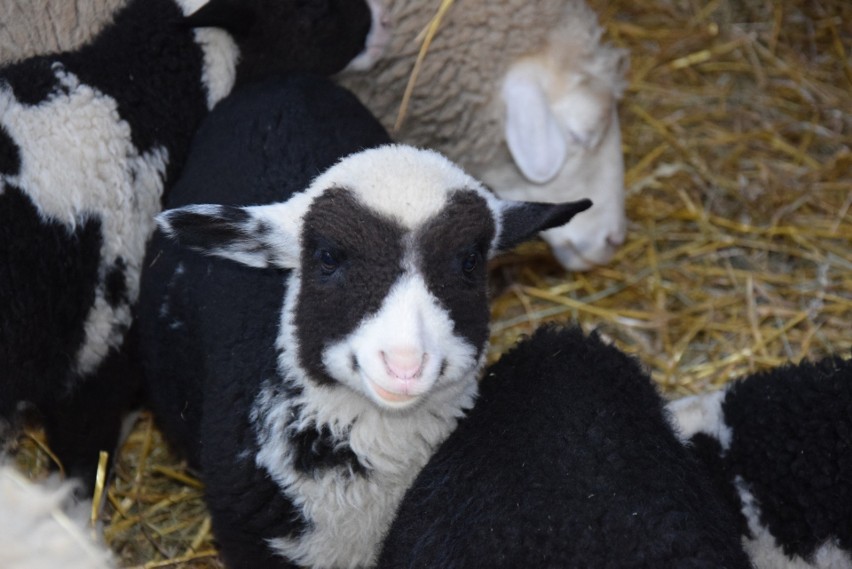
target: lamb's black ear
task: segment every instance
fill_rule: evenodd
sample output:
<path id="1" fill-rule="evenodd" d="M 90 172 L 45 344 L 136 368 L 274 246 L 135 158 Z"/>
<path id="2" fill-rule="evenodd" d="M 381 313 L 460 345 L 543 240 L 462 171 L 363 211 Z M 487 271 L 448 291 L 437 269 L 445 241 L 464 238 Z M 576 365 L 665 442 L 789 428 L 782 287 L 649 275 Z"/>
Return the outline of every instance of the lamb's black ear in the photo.
<path id="1" fill-rule="evenodd" d="M 517 202 L 507 201 L 503 202 L 501 231 L 497 241 L 497 251 L 506 251 L 533 237 L 539 232 L 563 225 L 572 219 L 575 215 L 588 209 L 592 206 L 592 201 L 588 199 L 583 199 L 577 201 L 553 204 L 536 202 Z"/>
<path id="2" fill-rule="evenodd" d="M 183 19 L 182 24 L 189 28 L 216 27 L 227 31 L 237 37 L 245 37 L 251 29 L 257 16 L 254 10 L 245 5 L 245 0 L 210 0 L 208 3 Z"/>
<path id="3" fill-rule="evenodd" d="M 269 267 L 294 268 L 298 261 L 298 231 L 292 223 L 285 204 L 276 204 L 243 208 L 211 204 L 207 205 L 193 205 L 165 211 L 156 217 L 160 230 L 167 236 L 190 248 L 209 254 L 233 260 L 249 266 L 261 268 Z"/>

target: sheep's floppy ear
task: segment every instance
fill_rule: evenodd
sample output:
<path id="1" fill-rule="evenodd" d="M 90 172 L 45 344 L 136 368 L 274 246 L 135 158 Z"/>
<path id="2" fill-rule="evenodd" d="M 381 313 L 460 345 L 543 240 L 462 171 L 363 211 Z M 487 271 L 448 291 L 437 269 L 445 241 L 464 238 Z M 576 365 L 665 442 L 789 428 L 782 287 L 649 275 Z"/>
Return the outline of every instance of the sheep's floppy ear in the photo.
<path id="1" fill-rule="evenodd" d="M 506 106 L 505 129 L 505 137 L 512 157 L 523 175 L 532 182 L 542 184 L 552 179 L 562 167 L 567 153 L 567 142 L 561 130 L 557 117 L 552 113 L 546 95 L 531 73 L 513 73 L 508 75 L 503 85 L 502 94 Z"/>
<path id="2" fill-rule="evenodd" d="M 592 206 L 592 201 L 588 199 L 583 199 L 578 201 L 553 204 L 549 203 L 503 201 L 501 228 L 496 247 L 497 251 L 505 251 L 533 237 L 539 232 L 563 225 L 569 221 L 577 214 L 588 209 Z"/>
<path id="3" fill-rule="evenodd" d="M 243 4 L 244 0 L 211 0 L 183 19 L 181 24 L 189 28 L 215 27 L 225 30 L 238 37 L 243 37 L 248 34 L 255 21 L 256 16 L 253 10 Z"/>
<path id="4" fill-rule="evenodd" d="M 233 260 L 252 267 L 264 268 L 268 267 L 294 268 L 299 262 L 299 241 L 298 224 L 287 216 L 286 203 L 243 208 L 219 205 L 193 205 L 166 211 L 156 217 L 159 228 L 168 236 L 195 250 Z"/>

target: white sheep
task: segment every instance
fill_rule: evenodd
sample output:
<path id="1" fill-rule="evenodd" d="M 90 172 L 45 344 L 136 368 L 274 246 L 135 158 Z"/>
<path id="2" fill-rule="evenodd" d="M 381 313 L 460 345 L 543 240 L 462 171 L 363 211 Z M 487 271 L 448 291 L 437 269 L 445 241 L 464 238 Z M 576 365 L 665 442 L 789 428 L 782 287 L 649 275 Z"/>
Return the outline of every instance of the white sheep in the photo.
<path id="1" fill-rule="evenodd" d="M 55 479 L 35 483 L 27 479 L 9 464 L 0 464 L 0 567 L 7 569 L 108 569 L 115 567 L 114 559 L 105 546 L 93 535 L 94 530 L 87 526 L 87 503 L 76 503 L 72 496 L 73 483 L 61 483 Z"/>
<path id="2" fill-rule="evenodd" d="M 582 270 L 608 262 L 625 237 L 623 170 L 617 103 L 625 87 L 626 51 L 604 44 L 596 16 L 582 0 L 516 0 L 496 2 L 485 0 L 456 0 L 446 14 L 422 64 L 405 119 L 395 137 L 402 142 L 434 148 L 466 168 L 505 198 L 555 202 L 585 196 L 594 197 L 595 206 L 573 224 L 543 233 L 560 262 L 569 269 Z M 435 14 L 438 3 L 415 0 L 396 0 L 389 3 L 394 30 L 385 58 L 368 74 L 340 79 L 376 114 L 387 128 L 393 128 L 420 45 L 414 39 Z"/>
<path id="3" fill-rule="evenodd" d="M 700 458 L 736 511 L 740 513 L 740 531 L 746 549 L 757 569 L 852 569 L 852 397 L 852 360 L 828 356 L 822 360 L 782 366 L 733 381 L 720 391 L 688 397 L 670 402 L 668 408 L 679 430 L 696 456 Z"/>
<path id="4" fill-rule="evenodd" d="M 49 442 L 70 475 L 91 480 L 99 450 L 113 451 L 121 415 L 132 402 L 135 375 L 125 344 L 131 327 L 145 245 L 154 228 L 154 217 L 183 163 L 193 132 L 206 113 L 236 85 L 293 68 L 334 74 L 368 48 L 359 65 L 368 65 L 377 54 L 370 31 L 372 21 L 379 21 L 365 0 L 248 0 L 236 3 L 225 0 L 130 0 L 115 13 L 112 21 L 78 49 L 28 58 L 0 68 L 0 427 L 16 421 L 21 407 L 34 406 L 43 416 Z"/>
<path id="5" fill-rule="evenodd" d="M 325 568 L 370 567 L 402 493 L 473 400 L 489 337 L 487 260 L 545 228 L 560 225 L 591 205 L 588 200 L 560 205 L 502 201 L 448 160 L 433 151 L 393 145 L 377 121 L 346 90 L 318 77 L 294 76 L 237 91 L 217 107 L 199 130 L 186 168 L 159 220 L 160 228 L 151 243 L 144 272 L 139 321 L 148 400 L 163 431 L 201 472 L 214 533 L 230 569 L 303 566 Z"/>

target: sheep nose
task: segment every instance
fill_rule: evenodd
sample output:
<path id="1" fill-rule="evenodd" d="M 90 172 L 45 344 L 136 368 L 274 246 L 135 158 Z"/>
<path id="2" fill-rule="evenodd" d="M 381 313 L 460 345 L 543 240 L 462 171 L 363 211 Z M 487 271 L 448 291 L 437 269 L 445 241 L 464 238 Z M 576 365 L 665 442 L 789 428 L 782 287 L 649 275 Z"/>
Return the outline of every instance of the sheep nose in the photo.
<path id="1" fill-rule="evenodd" d="M 382 359 L 388 374 L 397 379 L 402 380 L 410 380 L 420 378 L 428 355 L 414 348 L 402 348 L 381 352 Z"/>
<path id="2" fill-rule="evenodd" d="M 609 234 L 606 238 L 606 242 L 609 246 L 613 248 L 617 248 L 623 245 L 625 241 L 625 237 L 624 233 L 613 233 Z"/>

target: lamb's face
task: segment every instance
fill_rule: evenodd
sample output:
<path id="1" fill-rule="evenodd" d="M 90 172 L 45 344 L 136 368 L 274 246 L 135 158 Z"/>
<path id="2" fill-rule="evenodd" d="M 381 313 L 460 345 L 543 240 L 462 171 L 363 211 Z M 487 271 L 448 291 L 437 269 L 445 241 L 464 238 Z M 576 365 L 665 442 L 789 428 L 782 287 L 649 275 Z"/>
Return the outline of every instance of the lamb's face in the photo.
<path id="1" fill-rule="evenodd" d="M 475 189 L 465 188 L 443 193 L 435 203 L 413 205 L 402 218 L 365 206 L 357 189 L 329 188 L 314 200 L 303 222 L 300 288 L 294 316 L 302 366 L 321 381 L 337 381 L 368 397 L 382 407 L 405 408 L 432 390 L 470 376 L 479 367 L 488 337 L 488 309 L 486 291 L 486 262 L 492 247 L 496 230 L 494 216 L 485 199 Z"/>
<path id="2" fill-rule="evenodd" d="M 531 204 L 499 201 L 479 183 L 436 153 L 400 146 L 387 146 L 350 155 L 316 179 L 305 192 L 284 203 L 240 209 L 220 206 L 192 206 L 162 214 L 160 226 L 206 251 L 254 266 L 272 265 L 294 269 L 282 329 L 286 340 L 296 347 L 298 365 L 314 383 L 327 386 L 344 385 L 383 408 L 397 410 L 411 407 L 431 393 L 472 377 L 481 365 L 488 339 L 487 260 L 499 249 L 505 249 L 543 229 L 564 222 L 590 205 L 588 200 L 574 204 Z"/>

